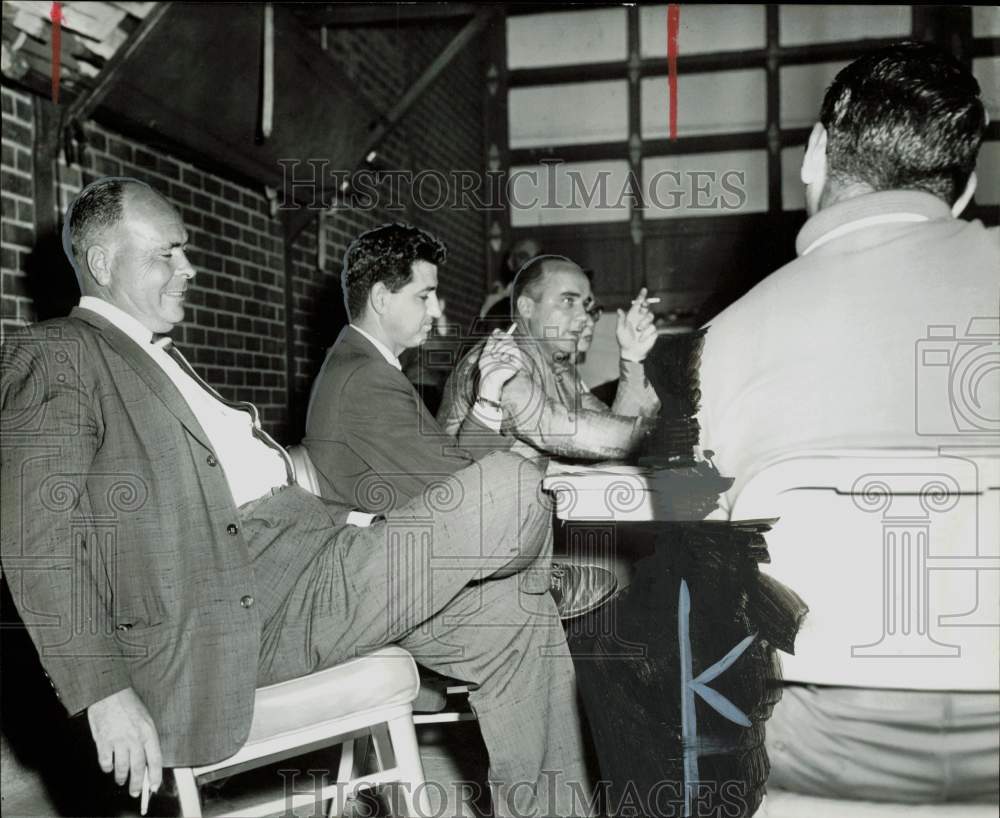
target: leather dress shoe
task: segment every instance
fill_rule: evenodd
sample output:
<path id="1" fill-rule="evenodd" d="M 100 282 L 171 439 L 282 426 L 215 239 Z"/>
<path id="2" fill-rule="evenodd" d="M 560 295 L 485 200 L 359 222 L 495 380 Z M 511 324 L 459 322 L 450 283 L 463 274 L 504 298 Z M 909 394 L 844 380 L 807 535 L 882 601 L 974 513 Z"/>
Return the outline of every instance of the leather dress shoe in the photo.
<path id="1" fill-rule="evenodd" d="M 588 613 L 600 607 L 614 595 L 618 588 L 618 579 L 612 571 L 593 565 L 581 565 L 554 562 L 552 566 L 550 591 L 556 603 L 560 619 L 567 620 Z"/>

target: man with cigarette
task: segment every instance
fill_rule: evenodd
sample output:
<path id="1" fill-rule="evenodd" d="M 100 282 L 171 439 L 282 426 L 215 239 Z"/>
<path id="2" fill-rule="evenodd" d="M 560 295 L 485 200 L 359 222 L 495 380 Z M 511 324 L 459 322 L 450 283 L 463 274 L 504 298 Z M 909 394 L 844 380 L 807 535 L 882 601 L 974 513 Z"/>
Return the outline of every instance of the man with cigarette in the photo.
<path id="1" fill-rule="evenodd" d="M 451 474 L 475 462 L 470 452 L 458 447 L 460 438 L 491 439 L 490 450 L 509 448 L 510 440 L 498 435 L 501 417 L 498 408 L 504 382 L 520 370 L 520 348 L 510 335 L 495 329 L 483 344 L 477 390 L 480 400 L 464 420 L 469 435 L 462 434 L 462 422 L 447 432 L 442 430 L 400 368 L 399 354 L 426 342 L 433 320 L 441 316 L 437 292 L 439 266 L 445 262 L 446 249 L 438 239 L 417 227 L 390 223 L 360 235 L 345 254 L 342 282 L 350 322 L 331 348 L 312 389 L 303 444 L 317 469 L 322 495 L 372 513 L 382 513 L 426 493 L 433 495 Z M 562 619 L 572 618 L 595 608 L 615 592 L 615 577 L 597 566 L 553 566 L 551 574 L 543 571 L 539 562 L 539 571 L 523 577 L 522 590 L 533 594 L 552 590 Z M 517 518 L 524 510 L 511 506 L 510 514 Z M 536 467 L 525 462 L 526 474 L 530 476 Z"/>
<path id="2" fill-rule="evenodd" d="M 186 257 L 188 234 L 174 206 L 138 180 L 109 178 L 88 185 L 67 213 L 64 246 L 77 272 L 84 297 L 70 315 L 15 332 L 2 347 L 2 556 L 5 579 L 46 672 L 69 715 L 86 713 L 100 765 L 134 796 L 161 783 L 162 768 L 208 764 L 229 757 L 242 747 L 251 728 L 255 687 L 315 672 L 392 642 L 401 644 L 432 669 L 476 684 L 470 695 L 489 754 L 497 815 L 525 814 L 554 798 L 548 814 L 578 815 L 573 785 L 586 788 L 574 672 L 549 595 L 519 596 L 520 574 L 545 555 L 549 525 L 537 497 L 538 468 L 501 452 L 448 475 L 445 489 L 462 502 L 433 504 L 418 496 L 365 529 L 347 524 L 349 505 L 323 501 L 296 486 L 289 456 L 262 430 L 253 405 L 226 401 L 200 378 L 168 336 L 181 323 L 195 270 Z"/>
<path id="3" fill-rule="evenodd" d="M 447 382 L 438 420 L 446 433 L 455 434 L 478 407 L 499 409 L 503 414 L 503 433 L 515 439 L 510 449 L 534 460 L 552 457 L 591 460 L 622 459 L 630 454 L 652 427 L 660 403 L 645 374 L 643 362 L 658 338 L 649 306 L 653 302 L 642 288 L 628 311 L 618 310 L 617 338 L 620 348 L 620 384 L 611 408 L 592 395 L 576 371 L 576 356 L 598 312 L 587 276 L 579 266 L 565 256 L 543 255 L 530 260 L 519 272 L 513 286 L 512 301 L 518 332 L 516 337 L 521 356 L 517 373 L 504 383 L 499 401 L 493 402 L 476 391 L 483 368 L 479 363 L 486 344 L 482 341 L 464 356 Z"/>

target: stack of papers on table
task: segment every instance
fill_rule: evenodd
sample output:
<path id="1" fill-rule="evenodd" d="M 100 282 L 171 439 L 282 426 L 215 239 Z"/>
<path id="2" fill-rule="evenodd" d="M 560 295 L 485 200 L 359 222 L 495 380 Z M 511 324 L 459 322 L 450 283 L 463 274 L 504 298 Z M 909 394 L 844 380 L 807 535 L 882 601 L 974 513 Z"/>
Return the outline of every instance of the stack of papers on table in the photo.
<path id="1" fill-rule="evenodd" d="M 551 462 L 541 485 L 554 496 L 556 516 L 562 520 L 619 521 L 634 521 L 704 519 L 703 512 L 691 517 L 679 510 L 677 492 L 689 483 L 683 478 L 694 471 L 691 467 L 672 469 L 645 467 L 614 463 L 599 463 L 592 465 L 567 464 Z M 716 493 L 709 488 L 713 500 Z"/>
<path id="2" fill-rule="evenodd" d="M 544 489 L 552 493 L 555 500 L 557 517 L 564 520 L 593 520 L 598 521 L 649 520 L 654 519 L 651 499 L 652 481 L 655 477 L 655 470 L 621 464 L 608 463 L 589 466 L 561 464 L 552 461 L 542 484 Z"/>

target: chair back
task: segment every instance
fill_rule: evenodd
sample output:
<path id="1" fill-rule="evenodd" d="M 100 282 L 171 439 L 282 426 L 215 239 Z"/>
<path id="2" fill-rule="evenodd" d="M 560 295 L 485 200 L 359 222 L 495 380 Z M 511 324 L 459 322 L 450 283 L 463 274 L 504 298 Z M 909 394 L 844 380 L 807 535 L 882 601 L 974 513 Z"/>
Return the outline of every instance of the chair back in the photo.
<path id="1" fill-rule="evenodd" d="M 847 450 L 804 453 L 773 462 L 748 481 L 733 504 L 731 519 L 780 518 L 767 537 L 772 563 L 762 568 L 800 594 L 810 609 L 797 640 L 795 655 L 782 657 L 785 680 L 831 685 L 938 690 L 999 690 L 1000 679 L 1000 449 L 955 451 Z"/>
<path id="2" fill-rule="evenodd" d="M 303 488 L 315 495 L 319 496 L 321 493 L 318 473 L 308 454 L 308 450 L 301 444 L 288 446 L 287 451 L 294 467 L 296 483 Z"/>

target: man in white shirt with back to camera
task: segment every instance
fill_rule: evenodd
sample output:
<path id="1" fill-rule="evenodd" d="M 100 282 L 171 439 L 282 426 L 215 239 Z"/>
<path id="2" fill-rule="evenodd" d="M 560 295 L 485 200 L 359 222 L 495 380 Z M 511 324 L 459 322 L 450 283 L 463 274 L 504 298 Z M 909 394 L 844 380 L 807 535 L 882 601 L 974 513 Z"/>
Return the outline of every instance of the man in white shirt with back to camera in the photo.
<path id="1" fill-rule="evenodd" d="M 956 59 L 928 44 L 901 43 L 864 57 L 841 70 L 827 92 L 801 166 L 809 218 L 796 239 L 797 258 L 774 273 L 709 323 L 701 364 L 701 445 L 712 450 L 720 473 L 736 479 L 725 500 L 730 510 L 747 483 L 769 464 L 802 452 L 819 450 L 928 448 L 955 442 L 953 437 L 919 435 L 914 418 L 919 374 L 914 364 L 915 345 L 935 325 L 952 325 L 962 333 L 973 319 L 996 316 L 1000 267 L 1000 230 L 957 219 L 974 194 L 976 157 L 988 121 L 977 81 Z M 812 795 L 894 801 L 997 800 L 999 700 L 995 690 L 971 690 L 956 678 L 960 691 L 897 689 L 920 685 L 912 678 L 880 687 L 788 683 L 767 729 L 772 786 Z M 981 371 L 973 398 L 986 425 L 962 442 L 995 445 L 1000 396 L 995 360 Z M 804 540 L 793 546 L 808 552 L 802 582 L 834 582 L 843 555 Z M 822 615 L 801 584 L 787 574 L 782 577 L 812 608 L 799 639 L 808 638 L 809 618 Z M 856 603 L 846 580 L 841 605 L 829 611 L 834 620 Z M 997 318 L 991 320 L 995 356 Z M 772 552 L 776 572 L 782 555 Z"/>

